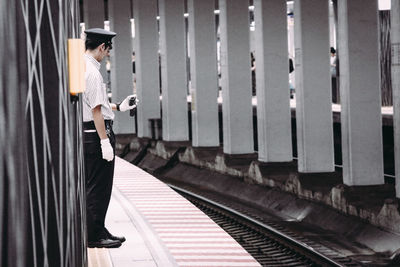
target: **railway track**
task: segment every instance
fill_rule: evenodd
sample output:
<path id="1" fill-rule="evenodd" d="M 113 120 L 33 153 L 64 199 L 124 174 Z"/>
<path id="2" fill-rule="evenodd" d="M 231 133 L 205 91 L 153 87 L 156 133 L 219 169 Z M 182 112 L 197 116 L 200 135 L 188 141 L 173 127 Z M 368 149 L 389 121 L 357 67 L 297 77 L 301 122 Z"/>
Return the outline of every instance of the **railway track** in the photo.
<path id="1" fill-rule="evenodd" d="M 275 222 L 270 221 L 248 214 L 252 212 L 236 206 L 233 202 L 223 203 L 213 196 L 206 196 L 169 184 L 169 186 L 184 196 L 205 213 L 218 224 L 249 252 L 262 266 L 342 266 L 349 267 L 364 266 L 359 263 L 340 255 L 336 252 L 328 248 L 308 240 L 294 233 Z"/>

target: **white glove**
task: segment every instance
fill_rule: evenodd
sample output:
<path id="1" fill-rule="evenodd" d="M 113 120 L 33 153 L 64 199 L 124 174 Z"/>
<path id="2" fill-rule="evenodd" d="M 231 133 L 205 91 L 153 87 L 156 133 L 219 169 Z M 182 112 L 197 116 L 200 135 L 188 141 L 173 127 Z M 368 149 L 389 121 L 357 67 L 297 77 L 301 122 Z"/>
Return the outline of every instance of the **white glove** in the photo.
<path id="1" fill-rule="evenodd" d="M 126 97 L 119 106 L 119 110 L 122 112 L 124 112 L 128 110 L 130 110 L 136 107 L 136 104 L 130 105 L 129 104 L 130 99 L 136 95 L 130 95 Z"/>
<path id="2" fill-rule="evenodd" d="M 114 154 L 113 149 L 108 138 L 106 139 L 102 139 L 100 140 L 101 144 L 102 155 L 103 159 L 107 160 L 108 161 L 112 161 L 114 157 Z"/>

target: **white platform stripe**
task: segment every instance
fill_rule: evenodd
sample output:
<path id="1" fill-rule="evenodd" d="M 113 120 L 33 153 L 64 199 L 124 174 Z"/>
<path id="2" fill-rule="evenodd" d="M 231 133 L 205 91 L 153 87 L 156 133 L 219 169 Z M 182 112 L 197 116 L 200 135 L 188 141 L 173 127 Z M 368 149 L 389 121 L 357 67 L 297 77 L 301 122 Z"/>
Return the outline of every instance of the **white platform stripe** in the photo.
<path id="1" fill-rule="evenodd" d="M 193 219 L 186 217 L 182 217 L 170 218 L 162 217 L 154 218 L 149 218 L 144 215 L 142 216 L 146 217 L 149 221 L 151 221 L 155 223 L 165 222 L 167 224 L 182 224 L 184 225 L 192 223 L 193 224 L 197 224 L 195 223 L 202 224 L 209 224 L 213 225 L 215 224 L 212 220 L 205 218 L 193 218 Z"/>
<path id="2" fill-rule="evenodd" d="M 176 255 L 175 258 L 177 261 L 182 260 L 189 260 L 198 259 L 202 260 L 206 259 L 209 260 L 213 259 L 222 260 L 222 259 L 230 261 L 235 260 L 253 260 L 253 258 L 251 256 L 247 255 L 240 256 L 234 255 L 204 255 L 200 256 L 196 255 Z"/>
<path id="3" fill-rule="evenodd" d="M 169 248 L 180 249 L 184 248 L 185 249 L 196 249 L 200 250 L 196 253 L 200 255 L 200 251 L 204 249 L 219 248 L 217 249 L 235 248 L 242 249 L 242 247 L 235 245 L 237 244 L 231 243 L 230 244 L 229 239 L 216 239 L 210 238 L 206 239 L 196 238 L 185 240 L 187 239 L 183 239 L 175 238 L 177 239 L 167 238 L 161 238 L 163 239 L 163 243 Z"/>
<path id="4" fill-rule="evenodd" d="M 222 236 L 222 234 L 218 233 L 220 232 L 213 229 L 194 229 L 190 230 L 186 229 L 184 230 L 180 230 L 176 228 L 174 228 L 171 230 L 164 229 L 160 230 L 156 229 L 157 232 L 159 236 L 163 236 L 167 237 L 167 235 L 176 236 L 193 236 L 193 234 L 195 234 L 199 236 L 209 236 L 207 235 L 215 236 L 216 234 L 220 234 L 217 236 Z M 179 234 L 181 235 L 176 235 Z"/>
<path id="5" fill-rule="evenodd" d="M 134 193 L 131 197 L 129 194 L 124 194 L 128 197 L 135 200 L 150 204 L 149 201 L 151 201 L 151 204 L 154 206 L 158 203 L 164 204 L 162 203 L 169 204 L 167 203 L 176 204 L 183 204 L 183 206 L 186 202 L 181 199 L 174 199 L 166 197 L 155 197 L 157 196 L 151 197 L 145 197 L 134 195 Z M 167 201 L 166 203 L 164 202 Z"/>
<path id="6" fill-rule="evenodd" d="M 142 208 L 143 212 L 152 212 L 154 211 L 167 212 L 167 210 L 163 208 L 153 207 L 148 207 L 146 208 Z M 170 207 L 172 208 L 167 209 L 172 212 L 179 211 L 193 211 L 193 207 L 182 207 L 184 208 L 178 207 L 180 208 L 172 207 L 174 208 Z"/>
<path id="7" fill-rule="evenodd" d="M 146 189 L 142 187 L 142 190 L 140 191 L 126 191 L 127 193 L 125 194 L 130 195 L 132 195 L 131 194 L 136 196 L 145 197 L 152 197 L 148 195 L 149 193 L 149 191 L 147 189 L 146 192 L 141 191 L 144 189 Z M 150 193 L 157 193 L 159 197 L 160 196 L 164 197 L 167 196 L 176 197 L 175 194 L 171 193 L 166 193 L 162 191 L 165 191 L 165 188 L 162 189 L 164 190 L 154 191 Z M 120 185 L 123 186 L 131 186 L 129 185 Z M 178 197 L 177 199 L 179 199 Z"/>
<path id="8" fill-rule="evenodd" d="M 181 200 L 174 201 L 169 199 L 165 199 L 159 200 L 151 198 L 143 200 L 144 199 L 135 199 L 140 203 L 136 205 L 140 207 L 147 207 L 145 206 L 153 207 L 155 206 L 160 207 L 179 206 L 183 207 L 187 206 L 187 203 Z M 134 199 L 136 198 L 132 198 L 130 199 Z"/>
<path id="9" fill-rule="evenodd" d="M 151 197 L 144 197 L 135 195 L 130 197 L 128 193 L 127 196 L 138 201 L 143 201 L 141 202 L 151 204 L 154 206 L 158 203 L 164 204 L 162 203 L 169 204 L 167 203 L 176 204 L 182 203 L 180 204 L 186 204 L 186 202 L 181 199 L 175 199 L 168 197 L 161 197 L 157 196 Z M 151 201 L 151 203 L 147 203 L 150 201 Z"/>
<path id="10" fill-rule="evenodd" d="M 153 227 L 154 229 L 159 230 L 173 229 L 177 229 L 177 232 L 179 232 L 184 229 L 184 230 L 191 229 L 206 229 L 211 230 L 209 229 L 214 229 L 219 231 L 219 229 L 215 229 L 215 226 L 211 224 L 188 224 L 182 225 L 184 224 L 171 224 L 167 225 L 158 225 Z"/>
<path id="11" fill-rule="evenodd" d="M 166 226 L 169 225 L 176 225 L 178 223 L 185 223 L 181 221 L 177 222 L 171 222 L 159 221 L 157 222 L 151 222 L 153 226 L 154 225 L 162 225 L 160 226 L 164 225 Z M 197 224 L 204 225 L 214 226 L 211 224 L 213 223 L 207 222 L 202 222 L 204 223 L 198 222 L 192 222 L 188 221 L 187 223 L 186 221 L 186 225 L 189 225 L 193 227 L 196 227 Z"/>
<path id="12" fill-rule="evenodd" d="M 207 233 L 218 233 L 220 232 L 219 229 L 215 229 L 215 227 L 202 228 L 198 229 L 192 227 L 188 228 L 173 227 L 169 227 L 164 229 L 159 227 L 157 227 L 157 232 L 160 234 L 164 234 L 173 233 L 175 232 L 181 234 L 186 234 L 202 232 Z"/>
<path id="13" fill-rule="evenodd" d="M 150 197 L 145 199 L 143 198 L 133 197 L 129 197 L 129 195 L 125 195 L 129 198 L 136 201 L 139 205 L 144 206 L 142 205 L 153 206 L 171 206 L 178 206 L 178 205 L 182 206 L 186 206 L 187 204 L 181 200 L 175 200 L 164 198 L 150 198 Z M 149 203 L 150 201 L 151 203 L 151 204 Z"/>
<path id="14" fill-rule="evenodd" d="M 233 243 L 231 238 L 225 239 L 214 239 L 210 238 L 210 240 L 205 240 L 198 238 L 197 240 L 196 238 L 192 239 L 179 238 L 168 240 L 168 238 L 162 238 L 164 242 L 164 243 L 172 245 L 175 244 L 197 245 L 202 245 L 200 246 L 206 245 L 206 246 L 211 244 L 214 245 L 214 244 L 223 246 L 226 245 L 232 245 L 238 247 L 240 247 L 240 245 L 234 242 Z"/>
<path id="15" fill-rule="evenodd" d="M 187 220 L 204 220 L 204 218 L 200 216 L 196 215 L 190 216 L 185 215 L 185 216 L 174 215 L 170 216 L 166 216 L 150 215 L 145 215 L 145 217 L 149 220 L 166 220 L 169 218 L 170 220 L 174 220 L 174 219 L 178 220 L 182 219 Z"/>
<path id="16" fill-rule="evenodd" d="M 179 266 L 200 266 L 204 267 L 219 266 L 228 266 L 232 267 L 239 266 L 260 266 L 244 249 L 221 228 L 195 206 L 158 180 L 149 174 L 132 165 L 118 158 L 116 160 L 117 167 L 115 173 L 115 184 L 119 189 L 131 202 L 149 223 L 170 252 L 174 257 Z"/>
<path id="17" fill-rule="evenodd" d="M 172 214 L 169 216 L 166 214 L 159 214 L 143 213 L 144 216 L 146 216 L 146 218 L 156 218 L 160 219 L 173 218 L 189 218 L 198 219 L 202 219 L 204 215 L 195 214 L 191 215 L 185 214 Z"/>
<path id="18" fill-rule="evenodd" d="M 197 223 L 209 223 L 210 219 L 206 218 L 194 218 L 184 217 L 181 217 L 177 218 L 169 218 L 171 219 L 165 218 L 155 218 L 147 219 L 151 222 L 172 222 L 174 223 L 179 222 L 186 223 L 184 222 Z"/>
<path id="19" fill-rule="evenodd" d="M 198 211 L 194 211 L 186 212 L 188 211 L 183 212 L 183 211 L 181 212 L 178 210 L 174 211 L 169 213 L 165 211 L 143 211 L 142 214 L 144 214 L 146 216 L 158 216 L 162 217 L 173 216 L 195 216 L 199 214 L 199 212 Z"/>
<path id="20" fill-rule="evenodd" d="M 243 266 L 240 264 L 244 263 L 248 263 L 253 261 L 250 259 L 237 259 L 233 260 L 225 259 L 213 259 L 201 258 L 199 259 L 180 259 L 175 261 L 180 262 L 210 262 L 208 261 L 217 262 L 230 263 L 234 265 L 232 266 Z M 240 265 L 237 265 L 238 264 Z"/>
<path id="21" fill-rule="evenodd" d="M 191 256 L 195 255 L 200 256 L 204 255 L 215 256 L 249 256 L 249 254 L 241 248 L 232 248 L 218 249 L 214 248 L 210 249 L 201 249 L 200 251 L 196 249 L 189 248 L 185 249 L 173 248 L 169 250 L 175 255 L 178 256 Z"/>
<path id="22" fill-rule="evenodd" d="M 183 208 L 176 208 L 172 210 L 167 210 L 163 208 L 155 209 L 153 207 L 147 210 L 145 208 L 143 211 L 144 213 L 148 213 L 150 212 L 154 214 L 165 215 L 175 214 L 184 215 L 193 215 L 202 214 L 204 217 L 204 214 L 195 207 L 187 207 L 187 206 Z"/>
<path id="23" fill-rule="evenodd" d="M 204 262 L 186 261 L 188 262 L 184 262 L 184 264 L 179 263 L 179 266 L 182 267 L 202 267 L 206 266 L 213 267 L 225 267 L 225 266 L 229 267 L 242 266 L 246 267 L 261 266 L 256 262 L 245 262 L 241 263 L 233 262 L 214 262 L 212 261 Z"/>
<path id="24" fill-rule="evenodd" d="M 170 196 L 163 196 L 158 194 L 158 196 L 147 196 L 139 195 L 135 193 L 127 193 L 129 194 L 125 194 L 128 196 L 138 200 L 149 201 L 147 200 L 151 199 L 155 202 L 160 202 L 164 200 L 168 200 L 167 201 L 172 203 L 181 202 L 186 203 L 183 199 L 168 197 Z"/>
<path id="25" fill-rule="evenodd" d="M 186 249 L 191 248 L 195 248 L 199 250 L 205 249 L 216 248 L 220 249 L 231 248 L 235 248 L 242 249 L 242 247 L 234 243 L 223 244 L 219 243 L 209 243 L 201 244 L 200 242 L 196 243 L 190 243 L 178 242 L 180 243 L 174 242 L 165 242 L 167 247 L 172 249 L 173 248 L 182 248 Z"/>
<path id="26" fill-rule="evenodd" d="M 160 191 L 149 192 L 146 188 L 142 188 L 142 190 L 147 190 L 144 192 L 137 192 L 133 191 L 128 193 L 129 194 L 135 195 L 135 196 L 144 198 L 153 197 L 163 197 L 163 198 L 167 197 L 170 199 L 182 200 L 180 199 L 182 198 L 178 198 L 175 194 L 171 194 L 171 193 L 166 194 Z M 156 195 L 148 195 L 150 194 L 158 194 Z M 140 185 L 133 185 L 136 186 L 142 186 Z M 165 190 L 165 188 L 162 189 Z"/>
<path id="27" fill-rule="evenodd" d="M 178 244 L 176 243 L 183 244 L 203 244 L 216 243 L 220 244 L 224 243 L 229 244 L 228 242 L 232 242 L 231 238 L 229 237 L 214 238 L 209 236 L 209 237 L 190 236 L 190 237 L 185 238 L 179 237 L 162 237 L 162 239 L 165 243 L 172 244 Z"/>
<path id="28" fill-rule="evenodd" d="M 211 231 L 213 232 L 208 231 L 208 233 L 204 232 L 193 232 L 183 231 L 185 232 L 179 231 L 175 231 L 177 232 L 172 232 L 162 233 L 158 232 L 158 235 L 164 237 L 185 237 L 192 236 L 211 237 L 231 237 L 227 233 L 219 231 Z"/>
<path id="29" fill-rule="evenodd" d="M 169 203 L 161 202 L 156 202 L 152 203 L 144 202 L 144 201 L 140 203 L 140 200 L 139 203 L 136 205 L 134 205 L 140 208 L 151 207 L 152 207 L 156 206 L 160 208 L 180 207 L 185 207 L 185 203 L 179 202 L 167 202 Z M 149 201 L 152 201 L 152 199 L 149 199 Z M 132 200 L 134 200 L 133 198 Z"/>

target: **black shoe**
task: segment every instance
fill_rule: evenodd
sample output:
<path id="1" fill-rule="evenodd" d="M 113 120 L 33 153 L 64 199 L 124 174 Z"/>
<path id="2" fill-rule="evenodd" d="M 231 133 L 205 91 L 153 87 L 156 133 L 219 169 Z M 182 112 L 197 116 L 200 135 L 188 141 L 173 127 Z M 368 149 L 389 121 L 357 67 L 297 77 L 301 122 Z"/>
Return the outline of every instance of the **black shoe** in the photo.
<path id="1" fill-rule="evenodd" d="M 97 241 L 89 241 L 88 243 L 88 247 L 91 248 L 117 248 L 121 246 L 121 242 L 118 240 L 113 240 L 108 238 L 106 239 L 101 239 Z"/>
<path id="2" fill-rule="evenodd" d="M 104 230 L 107 235 L 108 239 L 115 240 L 117 240 L 121 242 L 122 243 L 126 241 L 126 238 L 122 236 L 121 237 L 112 235 L 105 227 Z"/>

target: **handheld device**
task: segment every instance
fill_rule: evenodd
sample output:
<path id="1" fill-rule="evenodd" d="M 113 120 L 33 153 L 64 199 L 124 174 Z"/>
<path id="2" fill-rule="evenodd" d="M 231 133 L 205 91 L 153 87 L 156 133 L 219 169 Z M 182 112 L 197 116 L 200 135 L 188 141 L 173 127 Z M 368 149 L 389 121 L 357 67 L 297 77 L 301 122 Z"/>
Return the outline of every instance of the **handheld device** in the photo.
<path id="1" fill-rule="evenodd" d="M 136 104 L 136 96 L 135 98 L 134 96 L 130 98 L 129 102 L 129 106 L 131 106 L 135 104 Z M 136 107 L 130 110 L 130 115 L 131 117 L 135 116 L 136 112 Z"/>

